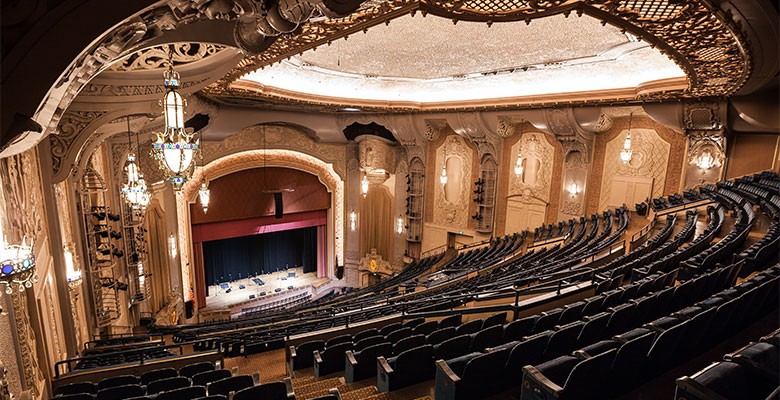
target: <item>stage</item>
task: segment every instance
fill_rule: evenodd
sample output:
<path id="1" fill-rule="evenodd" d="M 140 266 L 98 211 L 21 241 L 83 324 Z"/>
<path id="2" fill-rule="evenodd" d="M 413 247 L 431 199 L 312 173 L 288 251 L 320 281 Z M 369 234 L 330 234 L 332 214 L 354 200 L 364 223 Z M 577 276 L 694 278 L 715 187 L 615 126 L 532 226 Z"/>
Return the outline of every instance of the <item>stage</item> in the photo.
<path id="1" fill-rule="evenodd" d="M 236 315 L 243 309 L 261 306 L 269 302 L 276 302 L 292 296 L 299 296 L 312 286 L 317 287 L 328 282 L 330 278 L 317 278 L 317 272 L 303 273 L 303 268 L 297 267 L 266 274 L 260 274 L 255 277 L 249 277 L 219 284 L 209 285 L 208 290 L 209 294 L 206 298 L 206 307 L 199 311 L 207 313 L 228 312 L 232 315 Z"/>

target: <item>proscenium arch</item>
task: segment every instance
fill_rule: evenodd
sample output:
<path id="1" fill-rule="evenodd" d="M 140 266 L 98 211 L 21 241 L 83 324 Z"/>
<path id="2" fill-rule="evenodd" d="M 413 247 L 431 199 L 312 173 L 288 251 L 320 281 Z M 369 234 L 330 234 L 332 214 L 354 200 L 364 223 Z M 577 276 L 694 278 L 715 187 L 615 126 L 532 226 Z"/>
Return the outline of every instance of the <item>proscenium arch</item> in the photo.
<path id="1" fill-rule="evenodd" d="M 240 171 L 261 167 L 283 167 L 299 170 L 316 176 L 332 196 L 332 205 L 327 215 L 328 223 L 327 235 L 328 257 L 328 277 L 335 277 L 335 259 L 344 260 L 344 234 L 345 230 L 344 201 L 344 181 L 331 164 L 311 155 L 294 150 L 280 149 L 258 149 L 242 151 L 221 156 L 198 168 L 176 197 L 179 244 L 187 243 L 183 247 L 181 257 L 182 279 L 189 286 L 189 266 L 192 253 L 192 244 L 190 236 L 191 228 L 189 205 L 197 201 L 199 187 L 202 180 L 211 180 Z"/>

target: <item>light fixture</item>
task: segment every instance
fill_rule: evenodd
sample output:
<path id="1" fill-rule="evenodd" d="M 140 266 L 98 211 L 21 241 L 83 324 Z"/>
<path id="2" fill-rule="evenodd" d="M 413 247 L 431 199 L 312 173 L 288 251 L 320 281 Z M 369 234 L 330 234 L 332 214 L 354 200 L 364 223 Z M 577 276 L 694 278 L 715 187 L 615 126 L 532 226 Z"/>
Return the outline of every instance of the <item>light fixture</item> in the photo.
<path id="1" fill-rule="evenodd" d="M 514 170 L 516 177 L 520 177 L 524 171 L 523 160 L 521 149 L 519 149 L 518 152 L 518 156 Z M 522 138 L 523 132 L 523 126 L 524 124 L 522 120 L 520 124 L 520 130 L 519 137 Z"/>
<path id="2" fill-rule="evenodd" d="M 446 168 L 446 166 L 445 164 L 442 168 L 442 170 L 441 175 L 439 179 L 441 184 L 444 185 L 447 183 L 448 179 Z"/>
<path id="3" fill-rule="evenodd" d="M 176 237 L 172 234 L 170 234 L 169 239 L 168 237 L 171 256 L 171 258 L 176 258 L 177 254 Z"/>
<path id="4" fill-rule="evenodd" d="M 129 204 L 131 209 L 135 212 L 143 212 L 146 208 L 151 198 L 151 194 L 149 193 L 142 173 L 136 163 L 136 156 L 132 148 L 129 116 L 127 116 L 127 130 L 129 151 L 124 169 L 126 181 L 122 186 L 121 191 L 122 195 Z M 138 143 L 137 132 L 136 135 L 136 150 L 140 150 Z"/>
<path id="5" fill-rule="evenodd" d="M 701 169 L 702 174 L 704 174 L 709 170 L 713 168 L 719 168 L 722 163 L 721 159 L 713 155 L 713 151 L 709 148 L 705 148 L 698 157 L 696 157 L 694 161 L 695 165 Z"/>
<path id="6" fill-rule="evenodd" d="M 361 191 L 363 198 L 366 198 L 368 192 L 369 186 L 369 182 L 367 178 L 367 176 L 364 172 L 364 174 L 361 181 Z"/>
<path id="7" fill-rule="evenodd" d="M 580 190 L 579 189 L 578 185 L 574 182 L 572 182 L 569 186 L 568 191 L 572 198 L 576 197 Z"/>
<path id="8" fill-rule="evenodd" d="M 152 144 L 152 153 L 157 159 L 165 175 L 172 183 L 174 190 L 179 191 L 193 173 L 195 164 L 193 160 L 199 149 L 199 140 L 195 139 L 195 135 L 186 131 L 184 124 L 184 100 L 177 90 L 179 83 L 180 75 L 173 69 L 172 52 L 172 47 L 169 51 L 168 69 L 164 72 L 164 84 L 166 88 L 166 92 L 162 101 L 165 124 L 164 131 L 157 134 L 157 139 Z"/>
<path id="9" fill-rule="evenodd" d="M 33 245 L 26 246 L 24 237 L 21 245 L 10 245 L 4 242 L 0 251 L 0 281 L 5 287 L 4 293 L 11 295 L 16 286 L 17 291 L 21 292 L 32 287 L 33 283 L 37 283 L 38 279 L 36 268 L 35 258 L 33 254 Z"/>
<path id="10" fill-rule="evenodd" d="M 351 231 L 355 231 L 356 230 L 357 218 L 357 213 L 353 209 L 350 213 L 349 220 L 350 218 L 350 229 Z"/>
<path id="11" fill-rule="evenodd" d="M 624 143 L 623 148 L 620 152 L 620 158 L 624 164 L 628 164 L 632 157 L 633 152 L 631 148 L 631 126 L 633 113 L 631 113 L 629 117 L 629 123 L 628 132 L 625 139 Z"/>
<path id="12" fill-rule="evenodd" d="M 403 217 L 400 215 L 399 215 L 396 222 L 396 230 L 399 235 L 403 233 L 404 227 Z"/>
<path id="13" fill-rule="evenodd" d="M 522 154 L 518 152 L 518 156 L 516 164 L 514 168 L 515 176 L 519 177 L 522 175 L 524 168 L 522 164 L 523 160 Z"/>
<path id="14" fill-rule="evenodd" d="M 199 198 L 204 214 L 207 213 L 210 200 L 210 191 L 204 177 L 199 190 Z"/>
<path id="15" fill-rule="evenodd" d="M 204 175 L 202 179 L 200 188 L 198 194 L 199 194 L 199 198 L 204 214 L 207 213 L 210 200 L 210 191 L 208 187 L 208 184 L 205 178 L 205 172 L 203 172 Z M 204 164 L 203 163 L 203 147 L 201 147 L 201 167 L 203 168 Z M 203 141 L 201 136 L 201 143 L 204 147 L 206 141 Z"/>
<path id="16" fill-rule="evenodd" d="M 71 246 L 66 244 L 63 248 L 64 252 L 63 254 L 64 256 L 67 283 L 70 290 L 74 290 L 81 284 L 82 280 L 82 275 L 81 270 L 76 270 L 75 261 L 75 257 L 71 250 Z"/>

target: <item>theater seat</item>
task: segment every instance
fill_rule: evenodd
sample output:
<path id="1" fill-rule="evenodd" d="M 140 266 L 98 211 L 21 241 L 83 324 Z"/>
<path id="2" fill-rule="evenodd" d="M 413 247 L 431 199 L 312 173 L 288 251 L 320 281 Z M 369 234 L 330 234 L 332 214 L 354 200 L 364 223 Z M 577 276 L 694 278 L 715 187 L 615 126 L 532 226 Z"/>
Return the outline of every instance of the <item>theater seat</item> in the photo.
<path id="1" fill-rule="evenodd" d="M 98 383 L 97 388 L 98 391 L 118 386 L 122 386 L 136 384 L 140 382 L 137 376 L 131 375 L 122 375 L 103 379 Z"/>
<path id="2" fill-rule="evenodd" d="M 189 365 L 182 367 L 179 371 L 179 375 L 185 377 L 192 378 L 196 374 L 202 372 L 210 371 L 215 369 L 214 364 L 210 362 L 200 362 L 202 363 L 197 363 Z"/>
<path id="3" fill-rule="evenodd" d="M 212 382 L 207 387 L 208 395 L 220 395 L 229 396 L 231 392 L 237 392 L 243 389 L 254 386 L 254 381 L 252 377 L 248 375 L 238 375 Z"/>
<path id="4" fill-rule="evenodd" d="M 231 376 L 231 371 L 223 369 L 217 369 L 219 370 L 208 371 L 196 374 L 192 378 L 192 384 L 200 386 L 206 386 L 212 382 L 227 378 Z"/>
<path id="5" fill-rule="evenodd" d="M 169 391 L 190 386 L 191 383 L 189 378 L 176 376 L 178 377 L 173 377 L 164 379 L 156 380 L 147 385 L 147 394 L 152 395 L 165 391 Z"/>
<path id="6" fill-rule="evenodd" d="M 140 377 L 142 385 L 148 385 L 152 382 L 159 380 L 176 377 L 179 375 L 177 370 L 173 368 L 164 368 L 150 371 L 143 373 Z"/>
<path id="7" fill-rule="evenodd" d="M 459 326 L 462 322 L 462 315 L 460 314 L 455 314 L 457 315 L 452 315 L 447 317 L 443 319 L 439 322 L 439 329 L 450 327 L 455 327 Z"/>
<path id="8" fill-rule="evenodd" d="M 446 327 L 448 328 L 439 329 L 431 333 L 426 336 L 426 344 L 436 345 L 442 342 L 455 336 L 456 331 L 454 327 Z"/>
<path id="9" fill-rule="evenodd" d="M 320 377 L 343 370 L 345 365 L 344 362 L 345 352 L 352 349 L 353 345 L 350 341 L 349 343 L 342 343 L 334 346 L 328 347 L 322 352 L 315 350 L 313 355 L 314 363 L 315 376 Z"/>
<path id="10" fill-rule="evenodd" d="M 392 355 L 393 349 L 392 345 L 388 343 L 381 343 L 366 348 L 358 352 L 346 351 L 345 375 L 347 383 L 351 383 L 375 376 L 377 372 L 376 359 L 381 356 L 386 358 Z"/>
<path id="11" fill-rule="evenodd" d="M 471 345 L 470 347 L 471 351 L 480 352 L 484 351 L 487 347 L 494 347 L 502 343 L 504 334 L 504 329 L 502 325 L 494 325 L 471 335 Z"/>
<path id="12" fill-rule="evenodd" d="M 306 368 L 309 368 L 313 366 L 313 354 L 314 350 L 321 351 L 325 350 L 325 342 L 322 340 L 315 340 L 303 343 L 297 346 L 290 346 L 290 370 L 294 371 Z"/>
<path id="13" fill-rule="evenodd" d="M 740 364 L 725 361 L 714 363 L 690 377 L 678 378 L 675 399 L 698 400 L 723 399 L 729 400 L 763 399 L 770 395 L 775 387 L 768 388 L 758 382 L 759 378 L 753 375 Z"/>
<path id="14" fill-rule="evenodd" d="M 381 392 L 389 392 L 434 378 L 435 368 L 433 356 L 433 346 L 429 345 L 426 345 L 408 350 L 395 357 L 387 359 L 380 357 L 377 360 L 378 377 L 377 378 L 377 386 Z"/>
<path id="15" fill-rule="evenodd" d="M 96 394 L 97 390 L 96 386 L 91 382 L 78 382 L 65 385 L 59 387 L 54 390 L 54 395 L 66 395 L 86 393 L 87 394 Z"/>
<path id="16" fill-rule="evenodd" d="M 170 400 L 193 399 L 202 397 L 206 396 L 206 388 L 202 386 L 191 386 L 187 387 L 183 387 L 178 389 L 166 391 L 157 394 L 156 400 Z"/>
<path id="17" fill-rule="evenodd" d="M 562 356 L 539 365 L 535 366 L 530 365 L 523 367 L 523 381 L 521 395 L 521 400 L 542 400 L 550 398 L 586 400 L 604 398 L 601 388 L 603 378 L 609 370 L 617 350 L 613 349 L 598 355 L 581 360 L 572 356 Z"/>
<path id="18" fill-rule="evenodd" d="M 117 386 L 101 390 L 98 391 L 96 398 L 98 400 L 119 400 L 142 396 L 145 394 L 142 386 L 135 384 L 131 384 L 129 385 L 125 385 Z"/>
<path id="19" fill-rule="evenodd" d="M 470 348 L 471 340 L 471 335 L 460 335 L 444 341 L 434 347 L 435 357 L 437 359 L 451 359 L 466 354 Z"/>
<path id="20" fill-rule="evenodd" d="M 426 344 L 425 336 L 421 335 L 414 335 L 400 340 L 396 343 L 392 345 L 392 355 L 397 355 L 409 349 L 421 346 Z"/>
<path id="21" fill-rule="evenodd" d="M 495 380 L 501 376 L 509 352 L 508 348 L 484 354 L 480 353 L 472 353 L 449 361 L 441 360 L 436 360 L 435 393 L 435 399 L 452 400 L 467 400 L 487 397 L 502 391 L 502 386 L 495 384 Z"/>

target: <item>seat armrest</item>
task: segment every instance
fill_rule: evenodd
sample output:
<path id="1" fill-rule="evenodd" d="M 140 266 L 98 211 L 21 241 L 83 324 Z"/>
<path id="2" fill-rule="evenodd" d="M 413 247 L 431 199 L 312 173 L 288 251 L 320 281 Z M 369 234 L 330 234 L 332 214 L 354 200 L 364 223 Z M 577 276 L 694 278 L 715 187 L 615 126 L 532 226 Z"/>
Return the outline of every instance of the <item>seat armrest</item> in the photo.
<path id="1" fill-rule="evenodd" d="M 440 377 L 446 378 L 448 382 L 454 384 L 458 383 L 461 379 L 449 366 L 445 360 L 436 360 L 437 373 L 437 377 L 442 376 Z M 441 374 L 438 373 L 441 372 Z"/>
<path id="2" fill-rule="evenodd" d="M 297 354 L 295 346 L 289 346 L 290 357 L 291 359 L 297 357 Z"/>
<path id="3" fill-rule="evenodd" d="M 290 399 L 295 399 L 295 395 L 290 376 L 283 379 L 283 381 L 286 387 L 287 398 Z"/>
<path id="4" fill-rule="evenodd" d="M 387 374 L 387 375 L 391 375 L 394 371 L 385 358 L 381 356 L 377 358 L 377 364 L 380 370 Z"/>
<path id="5" fill-rule="evenodd" d="M 323 362 L 322 356 L 318 350 L 314 350 L 313 355 L 315 364 L 319 364 Z"/>
<path id="6" fill-rule="evenodd" d="M 547 398 L 547 396 L 542 395 L 541 391 L 546 391 L 555 397 L 560 398 L 563 392 L 563 388 L 546 378 L 544 375 L 531 365 L 523 366 L 523 388 L 530 388 L 536 394 L 538 398 Z"/>
<path id="7" fill-rule="evenodd" d="M 445 360 L 440 359 L 436 361 L 436 366 L 434 390 L 435 398 L 438 399 L 456 399 L 458 395 L 457 391 L 458 387 L 458 383 L 462 380 L 451 369 Z"/>
<path id="8" fill-rule="evenodd" d="M 575 350 L 572 354 L 573 354 L 573 356 L 579 358 L 577 359 L 584 360 L 592 357 L 589 354 L 583 350 Z"/>
<path id="9" fill-rule="evenodd" d="M 353 366 L 356 366 L 358 363 L 354 355 L 353 351 L 349 350 L 345 353 L 347 361 L 347 362 Z"/>

